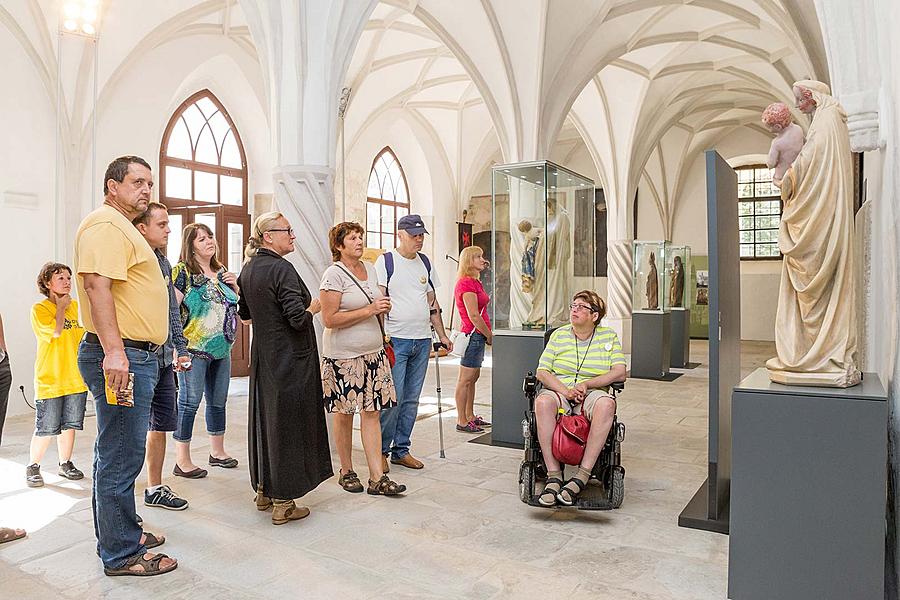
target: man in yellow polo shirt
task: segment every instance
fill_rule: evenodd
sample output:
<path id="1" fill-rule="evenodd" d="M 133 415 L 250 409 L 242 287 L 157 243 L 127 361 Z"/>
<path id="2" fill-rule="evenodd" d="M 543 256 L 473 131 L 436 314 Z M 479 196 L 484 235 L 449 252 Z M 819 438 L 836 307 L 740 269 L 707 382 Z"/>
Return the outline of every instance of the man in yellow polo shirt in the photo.
<path id="1" fill-rule="evenodd" d="M 151 169 L 147 161 L 135 156 L 123 156 L 111 162 L 104 177 L 104 204 L 92 212 L 82 221 L 75 238 L 76 281 L 86 333 L 78 352 L 79 371 L 95 400 L 97 415 L 97 433 L 93 474 L 93 518 L 99 553 L 107 575 L 157 575 L 176 569 L 178 562 L 162 554 L 149 553 L 148 549 L 161 545 L 166 539 L 141 530 L 135 510 L 134 483 L 142 468 L 151 402 L 159 373 L 157 355 L 168 336 L 168 291 L 153 250 L 132 224 L 132 220 L 147 209 L 153 184 Z"/>

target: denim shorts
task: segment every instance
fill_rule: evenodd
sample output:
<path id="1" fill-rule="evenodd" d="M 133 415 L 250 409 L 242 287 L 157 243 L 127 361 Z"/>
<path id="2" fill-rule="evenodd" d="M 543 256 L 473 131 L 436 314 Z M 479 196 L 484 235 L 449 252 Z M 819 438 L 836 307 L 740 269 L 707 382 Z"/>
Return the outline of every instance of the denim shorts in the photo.
<path id="1" fill-rule="evenodd" d="M 465 352 L 460 362 L 460 366 L 471 368 L 481 368 L 485 354 L 486 338 L 479 330 L 473 330 L 470 336 L 469 342 Z"/>
<path id="2" fill-rule="evenodd" d="M 83 429 L 87 392 L 83 392 L 36 401 L 35 436 L 52 436 L 59 435 L 61 431 L 70 429 L 79 430 Z"/>
<path id="3" fill-rule="evenodd" d="M 149 431 L 171 432 L 176 430 L 177 424 L 177 394 L 176 377 L 172 365 L 159 368 L 159 377 L 154 390 L 154 394 L 150 408 L 150 414 Z"/>

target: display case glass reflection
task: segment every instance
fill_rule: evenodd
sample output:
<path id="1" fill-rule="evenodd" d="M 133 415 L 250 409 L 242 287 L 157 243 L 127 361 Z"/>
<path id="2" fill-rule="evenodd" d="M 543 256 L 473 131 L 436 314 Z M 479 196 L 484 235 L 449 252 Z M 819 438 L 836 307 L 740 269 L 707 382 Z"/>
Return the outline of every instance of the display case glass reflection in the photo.
<path id="1" fill-rule="evenodd" d="M 632 308 L 633 312 L 648 311 L 663 311 L 668 310 L 668 273 L 667 266 L 668 242 L 664 241 L 633 241 L 633 287 Z"/>
<path id="2" fill-rule="evenodd" d="M 690 279 L 691 251 L 689 246 L 672 246 L 668 247 L 666 255 L 667 289 L 667 298 L 666 307 L 672 309 L 691 309 Z"/>
<path id="3" fill-rule="evenodd" d="M 493 325 L 499 329 L 544 329 L 558 326 L 568 322 L 570 299 L 575 291 L 575 277 L 594 277 L 594 181 L 547 161 L 497 166 L 492 169 L 492 234 L 494 263 L 491 268 L 494 296 L 491 303 Z"/>

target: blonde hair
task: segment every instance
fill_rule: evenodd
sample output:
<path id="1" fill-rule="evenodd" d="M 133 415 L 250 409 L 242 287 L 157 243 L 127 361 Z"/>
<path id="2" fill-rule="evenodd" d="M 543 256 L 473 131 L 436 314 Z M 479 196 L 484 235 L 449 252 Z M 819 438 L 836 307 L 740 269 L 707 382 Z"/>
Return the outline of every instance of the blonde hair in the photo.
<path id="1" fill-rule="evenodd" d="M 472 263 L 475 257 L 483 254 L 483 250 L 477 246 L 468 246 L 461 251 L 459 257 L 459 264 L 457 274 L 457 278 L 467 277 L 472 277 L 478 279 L 480 274 L 474 267 Z"/>
<path id="2" fill-rule="evenodd" d="M 272 211 L 259 215 L 254 221 L 252 228 L 244 254 L 245 258 L 245 263 L 253 257 L 257 255 L 259 248 L 263 247 L 263 234 L 268 231 L 274 228 L 277 220 L 283 218 L 282 212 Z"/>

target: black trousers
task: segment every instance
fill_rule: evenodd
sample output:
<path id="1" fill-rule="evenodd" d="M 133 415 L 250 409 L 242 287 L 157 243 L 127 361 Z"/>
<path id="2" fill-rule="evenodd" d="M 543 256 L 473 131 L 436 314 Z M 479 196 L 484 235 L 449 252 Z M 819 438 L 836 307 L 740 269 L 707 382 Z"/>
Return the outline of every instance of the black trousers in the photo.
<path id="1" fill-rule="evenodd" d="M 5 421 L 7 411 L 9 392 L 12 382 L 12 377 L 10 364 L 8 354 L 0 363 L 0 444 L 2 444 L 2 432 Z"/>

